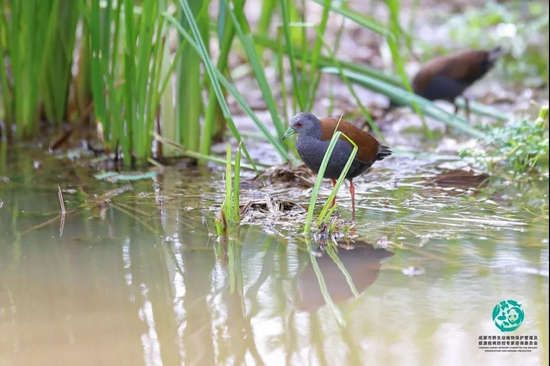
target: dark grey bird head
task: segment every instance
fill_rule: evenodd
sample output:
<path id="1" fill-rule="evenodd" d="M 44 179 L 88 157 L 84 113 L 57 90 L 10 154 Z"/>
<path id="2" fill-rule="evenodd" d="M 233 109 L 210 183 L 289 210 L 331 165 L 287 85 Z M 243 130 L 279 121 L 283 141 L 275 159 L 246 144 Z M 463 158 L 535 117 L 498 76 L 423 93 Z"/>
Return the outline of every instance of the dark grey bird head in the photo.
<path id="1" fill-rule="evenodd" d="M 291 119 L 290 122 L 289 127 L 285 133 L 282 137 L 282 141 L 290 136 L 290 135 L 295 134 L 299 136 L 301 135 L 305 135 L 313 137 L 320 139 L 321 135 L 321 131 L 320 122 L 318 118 L 312 114 L 304 112 L 300 112 Z"/>

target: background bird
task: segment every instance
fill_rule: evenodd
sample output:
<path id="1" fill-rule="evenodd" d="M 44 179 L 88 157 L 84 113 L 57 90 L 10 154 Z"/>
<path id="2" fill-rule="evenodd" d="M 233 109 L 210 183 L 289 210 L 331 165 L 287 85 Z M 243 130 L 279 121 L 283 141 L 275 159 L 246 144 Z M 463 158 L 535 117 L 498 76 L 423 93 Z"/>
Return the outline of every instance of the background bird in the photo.
<path id="1" fill-rule="evenodd" d="M 469 101 L 462 93 L 475 82 L 480 79 L 494 66 L 496 61 L 503 51 L 500 46 L 490 50 L 468 50 L 453 54 L 434 58 L 423 65 L 414 77 L 412 81 L 412 88 L 414 93 L 431 101 L 440 100 L 449 101 L 455 105 L 455 113 L 459 110 L 455 100 L 458 96 L 463 96 L 465 101 L 466 114 L 469 115 Z M 385 113 L 400 105 L 393 101 L 390 101 L 390 105 Z"/>

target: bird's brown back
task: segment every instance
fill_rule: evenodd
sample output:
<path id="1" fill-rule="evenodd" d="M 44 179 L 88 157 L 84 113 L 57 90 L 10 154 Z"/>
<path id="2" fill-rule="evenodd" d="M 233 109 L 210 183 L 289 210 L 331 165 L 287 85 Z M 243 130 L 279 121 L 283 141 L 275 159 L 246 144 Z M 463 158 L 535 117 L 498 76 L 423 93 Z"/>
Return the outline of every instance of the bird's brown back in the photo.
<path id="1" fill-rule="evenodd" d="M 417 93 L 421 92 L 425 89 L 432 78 L 436 75 L 445 76 L 458 81 L 470 83 L 473 82 L 482 76 L 486 70 L 482 70 L 482 62 L 489 56 L 489 51 L 481 50 L 468 50 L 456 54 L 434 58 L 426 63 L 419 71 L 413 80 L 413 88 Z"/>
<path id="2" fill-rule="evenodd" d="M 337 131 L 340 131 L 349 137 L 359 147 L 355 158 L 364 163 L 371 163 L 376 159 L 379 152 L 379 148 L 380 144 L 376 138 L 369 133 L 358 128 L 349 122 L 335 118 L 320 118 L 321 126 L 321 140 L 325 141 L 331 139 L 338 125 Z M 348 141 L 343 135 L 339 138 Z"/>

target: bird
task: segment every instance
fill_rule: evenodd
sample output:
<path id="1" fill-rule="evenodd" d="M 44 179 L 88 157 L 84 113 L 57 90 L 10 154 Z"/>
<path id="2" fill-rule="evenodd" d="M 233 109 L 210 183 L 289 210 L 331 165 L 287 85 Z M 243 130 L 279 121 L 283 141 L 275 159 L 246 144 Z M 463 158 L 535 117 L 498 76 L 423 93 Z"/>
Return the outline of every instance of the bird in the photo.
<path id="1" fill-rule="evenodd" d="M 455 105 L 455 113 L 459 110 L 455 102 L 456 97 L 461 96 L 468 87 L 481 78 L 494 66 L 496 61 L 502 52 L 502 48 L 499 46 L 491 50 L 468 50 L 446 56 L 441 56 L 433 59 L 426 63 L 418 72 L 412 80 L 412 88 L 415 93 L 429 100 L 445 100 L 451 102 Z M 465 98 L 467 114 L 469 111 L 469 106 L 468 99 Z"/>
<path id="2" fill-rule="evenodd" d="M 440 100 L 448 101 L 454 104 L 456 114 L 458 109 L 455 99 L 460 96 L 464 97 L 465 103 L 466 114 L 469 115 L 469 101 L 462 93 L 475 82 L 483 77 L 492 68 L 503 51 L 502 47 L 499 46 L 491 50 L 482 50 L 472 49 L 445 56 L 440 56 L 432 59 L 423 65 L 412 80 L 412 89 L 414 93 L 431 101 Z M 392 109 L 398 105 L 391 100 L 388 109 Z"/>
<path id="3" fill-rule="evenodd" d="M 345 178 L 349 180 L 352 205 L 352 219 L 355 220 L 355 187 L 353 183 L 353 179 L 363 173 L 376 162 L 389 156 L 393 153 L 387 146 L 383 145 L 371 134 L 358 128 L 349 122 L 338 118 L 317 118 L 313 113 L 301 112 L 291 118 L 289 127 L 282 137 L 282 141 L 296 133 L 296 147 L 299 155 L 309 169 L 317 174 L 332 137 L 336 131 L 340 131 L 352 140 L 358 147 L 356 155 Z M 330 178 L 334 186 L 349 158 L 353 150 L 353 145 L 342 135 L 334 148 L 324 174 L 324 178 Z M 334 205 L 335 199 L 331 204 Z"/>

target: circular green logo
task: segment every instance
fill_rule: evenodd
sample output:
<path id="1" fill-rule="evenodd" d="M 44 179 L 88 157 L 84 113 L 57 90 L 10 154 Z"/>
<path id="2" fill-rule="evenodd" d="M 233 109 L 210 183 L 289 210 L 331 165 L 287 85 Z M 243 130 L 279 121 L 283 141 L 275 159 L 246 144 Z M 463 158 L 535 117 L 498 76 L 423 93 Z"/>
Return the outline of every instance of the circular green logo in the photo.
<path id="1" fill-rule="evenodd" d="M 515 330 L 519 328 L 522 323 L 524 319 L 524 312 L 522 308 L 521 309 L 521 304 L 514 300 L 506 300 L 502 301 L 495 306 L 493 310 L 492 316 L 495 326 L 503 332 L 510 332 Z"/>

